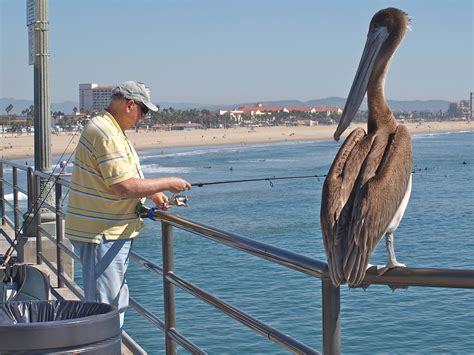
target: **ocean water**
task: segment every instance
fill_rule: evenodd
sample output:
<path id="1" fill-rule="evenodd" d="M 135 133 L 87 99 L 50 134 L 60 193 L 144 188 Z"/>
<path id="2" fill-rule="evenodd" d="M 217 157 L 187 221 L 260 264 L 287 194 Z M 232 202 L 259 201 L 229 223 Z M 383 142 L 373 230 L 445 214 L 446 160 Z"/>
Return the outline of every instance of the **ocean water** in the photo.
<path id="1" fill-rule="evenodd" d="M 474 269 L 474 158 L 474 132 L 417 135 L 413 137 L 415 171 L 411 199 L 403 220 L 395 236 L 395 247 L 398 260 L 412 267 L 455 268 Z M 411 287 L 393 292 L 386 286 L 372 285 L 366 290 L 341 287 L 341 325 L 342 351 L 347 354 L 474 353 L 474 290 Z M 175 228 L 175 267 L 176 273 L 238 308 L 316 349 L 322 350 L 321 285 L 319 280 L 294 271 Z M 196 187 L 189 192 L 190 204 L 188 208 L 174 208 L 172 212 L 183 217 L 321 260 L 325 260 L 319 221 L 319 214 L 322 179 L 311 178 L 295 180 L 275 180 L 272 187 L 268 181 Z M 288 142 L 273 144 L 152 150 L 141 153 L 141 162 L 146 176 L 178 175 L 193 183 L 254 178 L 325 174 L 341 144 L 331 141 L 314 142 Z M 177 329 L 210 354 L 283 354 L 287 352 L 178 288 L 176 292 Z M 141 302 L 163 319 L 162 279 L 132 264 L 128 278 L 132 296 Z M 151 354 L 164 353 L 163 334 L 131 311 L 127 313 L 125 329 Z M 134 244 L 134 250 L 161 265 L 161 241 L 159 223 L 147 219 L 145 228 Z M 383 265 L 386 261 L 386 251 L 382 240 L 371 262 Z"/>
<path id="2" fill-rule="evenodd" d="M 474 269 L 474 132 L 416 135 L 413 138 L 414 160 L 413 191 L 404 218 L 395 235 L 395 248 L 398 260 L 412 267 Z M 474 290 L 412 287 L 393 291 L 386 286 L 372 285 L 366 290 L 341 287 L 341 328 L 342 352 L 346 354 L 416 354 L 439 353 L 463 354 L 474 353 Z M 311 277 L 175 228 L 174 233 L 174 252 L 176 273 L 223 300 L 316 349 L 322 350 L 321 281 Z M 187 193 L 190 200 L 188 208 L 173 208 L 171 212 L 195 221 L 324 261 L 325 257 L 319 222 L 320 197 L 323 179 L 281 180 L 195 187 Z M 332 141 L 300 142 L 146 150 L 140 153 L 143 170 L 147 177 L 180 176 L 193 183 L 254 178 L 326 174 L 341 144 Z M 286 354 L 286 351 L 176 287 L 177 330 L 210 354 Z M 127 278 L 131 295 L 163 320 L 163 295 L 161 278 L 131 263 Z M 125 318 L 125 330 L 150 354 L 164 354 L 164 335 L 130 309 Z M 144 229 L 134 243 L 134 251 L 162 265 L 160 223 L 146 219 Z M 383 264 L 387 261 L 383 239 L 371 260 L 372 264 Z"/>

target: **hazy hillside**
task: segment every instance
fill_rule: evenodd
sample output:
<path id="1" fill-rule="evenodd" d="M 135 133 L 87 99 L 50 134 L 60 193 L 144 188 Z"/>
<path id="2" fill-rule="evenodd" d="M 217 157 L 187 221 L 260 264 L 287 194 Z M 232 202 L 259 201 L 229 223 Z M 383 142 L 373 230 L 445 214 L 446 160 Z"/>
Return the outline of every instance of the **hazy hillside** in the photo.
<path id="1" fill-rule="evenodd" d="M 14 107 L 10 114 L 15 114 L 20 115 L 22 111 L 26 109 L 31 105 L 33 105 L 33 100 L 19 100 L 11 98 L 0 98 L 0 115 L 6 114 L 5 109 L 10 103 Z M 68 101 L 57 103 L 52 103 L 52 111 L 60 111 L 69 114 L 73 112 L 73 108 L 78 106 L 78 102 Z"/>
<path id="2" fill-rule="evenodd" d="M 449 105 L 449 101 L 443 100 L 429 100 L 423 101 L 419 100 L 409 101 L 404 101 L 388 100 L 389 105 L 393 111 L 403 112 L 416 111 L 428 111 L 432 112 L 447 111 Z M 310 100 L 308 101 L 288 100 L 280 101 L 262 101 L 261 103 L 266 106 L 312 106 L 310 107 L 319 106 L 336 106 L 342 109 L 347 99 L 339 97 L 329 97 L 327 98 Z M 256 104 L 254 103 L 242 103 L 244 104 L 232 105 L 225 105 L 220 108 L 232 109 L 242 106 L 251 106 Z M 362 110 L 367 110 L 367 102 L 365 98 L 361 105 Z"/>
<path id="3" fill-rule="evenodd" d="M 389 100 L 388 103 L 392 110 L 397 111 L 428 111 L 432 112 L 447 111 L 449 105 L 449 101 L 443 100 L 423 100 L 403 101 Z M 262 104 L 268 106 L 337 106 L 343 109 L 346 99 L 339 97 L 329 97 L 327 98 L 310 100 L 308 101 L 290 100 L 270 101 L 261 101 Z M 256 102 L 216 105 L 195 103 L 163 102 L 156 103 L 162 108 L 169 108 L 185 110 L 186 109 L 207 109 L 211 110 L 226 109 L 235 109 L 241 106 L 253 106 Z M 11 98 L 0 98 L 0 115 L 5 114 L 5 109 L 10 103 L 15 107 L 10 113 L 19 115 L 25 109 L 32 105 L 34 101 L 26 100 L 18 100 Z M 60 111 L 69 114 L 73 112 L 73 108 L 79 106 L 78 102 L 68 101 L 58 103 L 52 103 L 52 107 L 53 111 Z M 365 98 L 360 109 L 367 110 L 367 104 Z"/>

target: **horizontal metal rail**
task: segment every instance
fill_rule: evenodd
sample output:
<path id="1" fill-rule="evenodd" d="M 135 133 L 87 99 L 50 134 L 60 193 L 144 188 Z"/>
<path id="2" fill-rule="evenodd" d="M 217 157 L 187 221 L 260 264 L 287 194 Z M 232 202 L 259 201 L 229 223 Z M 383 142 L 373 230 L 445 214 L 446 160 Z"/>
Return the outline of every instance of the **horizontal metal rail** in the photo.
<path id="1" fill-rule="evenodd" d="M 377 266 L 372 266 L 367 271 L 361 287 L 370 284 L 382 284 L 394 287 L 419 286 L 428 287 L 459 288 L 474 288 L 474 270 L 452 269 L 420 268 L 397 268 L 391 269 L 382 275 L 377 275 Z"/>
<path id="2" fill-rule="evenodd" d="M 14 186 L 14 184 L 3 178 L 0 180 L 4 185 L 5 185 L 13 188 Z"/>
<path id="3" fill-rule="evenodd" d="M 170 224 L 186 231 L 193 233 L 246 252 L 256 256 L 285 266 L 307 274 L 321 278 L 326 271 L 327 267 L 326 263 L 283 249 L 260 242 L 198 223 L 166 212 L 156 211 L 154 217 L 159 220 Z"/>
<path id="4" fill-rule="evenodd" d="M 26 190 L 22 188 L 17 186 L 15 190 L 22 193 L 26 195 L 28 194 L 27 190 Z"/>
<path id="5" fill-rule="evenodd" d="M 58 246 L 64 252 L 74 259 L 75 261 L 80 263 L 80 258 L 71 250 L 65 245 L 63 243 L 59 243 Z"/>
<path id="6" fill-rule="evenodd" d="M 40 206 L 38 207 L 48 209 L 50 211 L 54 213 L 56 212 L 56 208 L 52 206 L 52 205 L 45 201 L 41 201 Z"/>
<path id="7" fill-rule="evenodd" d="M 38 252 L 37 255 L 46 265 L 56 276 L 58 274 L 57 269 L 43 254 L 42 252 Z"/>
<path id="8" fill-rule="evenodd" d="M 259 242 L 227 232 L 203 225 L 166 212 L 158 211 L 154 211 L 154 218 L 190 232 L 247 252 L 257 256 L 305 273 L 322 278 L 328 278 L 326 263 L 295 253 Z M 404 286 L 445 287 L 456 288 L 474 288 L 474 270 L 450 269 L 422 268 L 396 268 L 388 271 L 382 275 L 378 275 L 375 266 L 369 269 L 362 283 L 363 287 L 372 284 L 380 284 L 397 287 Z"/>
<path id="9" fill-rule="evenodd" d="M 132 297 L 129 297 L 129 306 L 145 319 L 147 320 L 164 333 L 165 328 L 164 326 L 164 322 L 161 320 L 155 315 L 144 307 Z"/>
<path id="10" fill-rule="evenodd" d="M 147 354 L 126 332 L 122 330 L 122 342 L 127 348 L 131 350 L 134 355 L 147 355 Z"/>
<path id="11" fill-rule="evenodd" d="M 26 172 L 28 169 L 28 167 L 24 165 L 17 163 L 14 162 L 9 160 L 1 159 L 0 160 L 0 164 L 4 164 L 8 166 L 9 166 L 22 170 Z"/>
<path id="12" fill-rule="evenodd" d="M 3 229 L 2 230 L 1 228 L 0 233 L 3 237 L 4 239 L 8 241 L 10 245 L 12 245 L 15 250 L 16 251 L 18 252 L 17 246 L 15 245 L 14 245 L 13 241 Z"/>
<path id="13" fill-rule="evenodd" d="M 15 227 L 15 225 L 13 221 L 7 216 L 4 217 L 4 218 L 6 225 L 8 225 L 10 228 L 14 229 Z"/>
<path id="14" fill-rule="evenodd" d="M 27 190 L 24 189 L 18 186 L 16 186 L 12 183 L 9 182 L 9 181 L 2 179 L 3 184 L 8 186 L 10 187 L 15 191 L 21 192 L 26 195 L 28 194 Z"/>
<path id="15" fill-rule="evenodd" d="M 14 203 L 11 202 L 7 200 L 4 200 L 4 204 L 13 209 L 15 208 L 15 207 Z"/>
<path id="16" fill-rule="evenodd" d="M 38 170 L 37 170 L 33 173 L 37 176 L 41 177 L 45 179 L 54 179 L 54 183 L 60 184 L 64 186 L 69 188 L 70 186 L 70 182 L 62 177 L 63 176 L 67 176 L 66 174 L 54 173 L 51 174 L 49 173 L 42 172 Z"/>
<path id="17" fill-rule="evenodd" d="M 167 279 L 177 286 L 191 294 L 195 297 L 213 306 L 217 309 L 251 329 L 255 332 L 264 336 L 268 339 L 294 353 L 301 354 L 320 354 L 306 345 L 269 326 L 253 317 L 237 309 L 218 298 L 210 294 L 175 274 L 170 273 L 166 277 Z"/>
<path id="18" fill-rule="evenodd" d="M 295 353 L 306 354 L 319 354 L 312 349 L 304 344 L 297 341 L 283 333 L 273 328 L 228 304 L 220 299 L 208 293 L 202 289 L 171 272 L 166 278 L 175 285 L 179 287 L 199 299 L 207 303 L 256 332 L 262 335 L 281 346 Z M 142 266 L 159 275 L 163 275 L 163 269 L 151 261 L 135 253 L 131 253 L 130 260 Z"/>
<path id="19" fill-rule="evenodd" d="M 168 335 L 176 342 L 191 353 L 194 354 L 204 355 L 207 354 L 207 353 L 198 347 L 196 345 L 186 338 L 181 334 L 174 328 L 173 328 L 168 331 Z"/>
<path id="20" fill-rule="evenodd" d="M 64 284 L 79 300 L 85 300 L 83 290 L 70 278 L 66 275 L 60 275 L 61 278 Z"/>
<path id="21" fill-rule="evenodd" d="M 165 331 L 165 326 L 163 321 L 161 320 L 154 314 L 148 310 L 135 300 L 134 298 L 130 297 L 129 302 L 130 307 L 136 311 L 140 315 L 151 323 L 156 327 L 163 332 Z M 169 332 L 170 336 L 181 346 L 193 354 L 207 354 L 205 352 L 178 332 L 174 330 Z"/>
<path id="22" fill-rule="evenodd" d="M 51 242 L 56 243 L 56 238 L 49 232 L 41 226 L 38 226 L 38 232 L 42 235 L 49 239 Z"/>
<path id="23" fill-rule="evenodd" d="M 163 271 L 161 267 L 157 265 L 153 262 L 142 256 L 134 252 L 130 252 L 130 261 L 134 262 L 139 265 L 140 265 L 157 274 L 161 276 L 163 275 Z"/>

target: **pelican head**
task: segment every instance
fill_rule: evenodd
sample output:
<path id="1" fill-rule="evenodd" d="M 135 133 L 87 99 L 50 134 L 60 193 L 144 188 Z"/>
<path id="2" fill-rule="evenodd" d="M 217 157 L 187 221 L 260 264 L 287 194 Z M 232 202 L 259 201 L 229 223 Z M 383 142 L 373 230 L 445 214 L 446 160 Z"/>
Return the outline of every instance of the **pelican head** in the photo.
<path id="1" fill-rule="evenodd" d="M 342 134 L 350 124 L 358 110 L 370 84 L 375 84 L 375 80 L 370 78 L 373 74 L 382 75 L 384 80 L 389 61 L 402 39 L 409 26 L 409 19 L 406 13 L 396 8 L 388 8 L 379 11 L 374 15 L 370 23 L 367 39 L 361 59 L 338 126 L 334 134 L 334 138 L 337 142 Z M 383 84 L 382 86 L 382 95 L 383 93 Z"/>

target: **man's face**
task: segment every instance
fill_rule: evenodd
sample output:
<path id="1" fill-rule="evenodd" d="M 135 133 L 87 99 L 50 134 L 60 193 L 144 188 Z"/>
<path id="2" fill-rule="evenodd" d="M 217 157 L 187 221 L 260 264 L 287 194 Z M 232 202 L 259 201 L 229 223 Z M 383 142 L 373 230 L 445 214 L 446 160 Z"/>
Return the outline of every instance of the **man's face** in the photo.
<path id="1" fill-rule="evenodd" d="M 130 99 L 125 99 L 125 108 L 126 116 L 123 122 L 122 129 L 124 130 L 129 129 L 137 125 L 139 121 L 143 119 L 148 111 L 147 107 L 141 103 Z"/>

